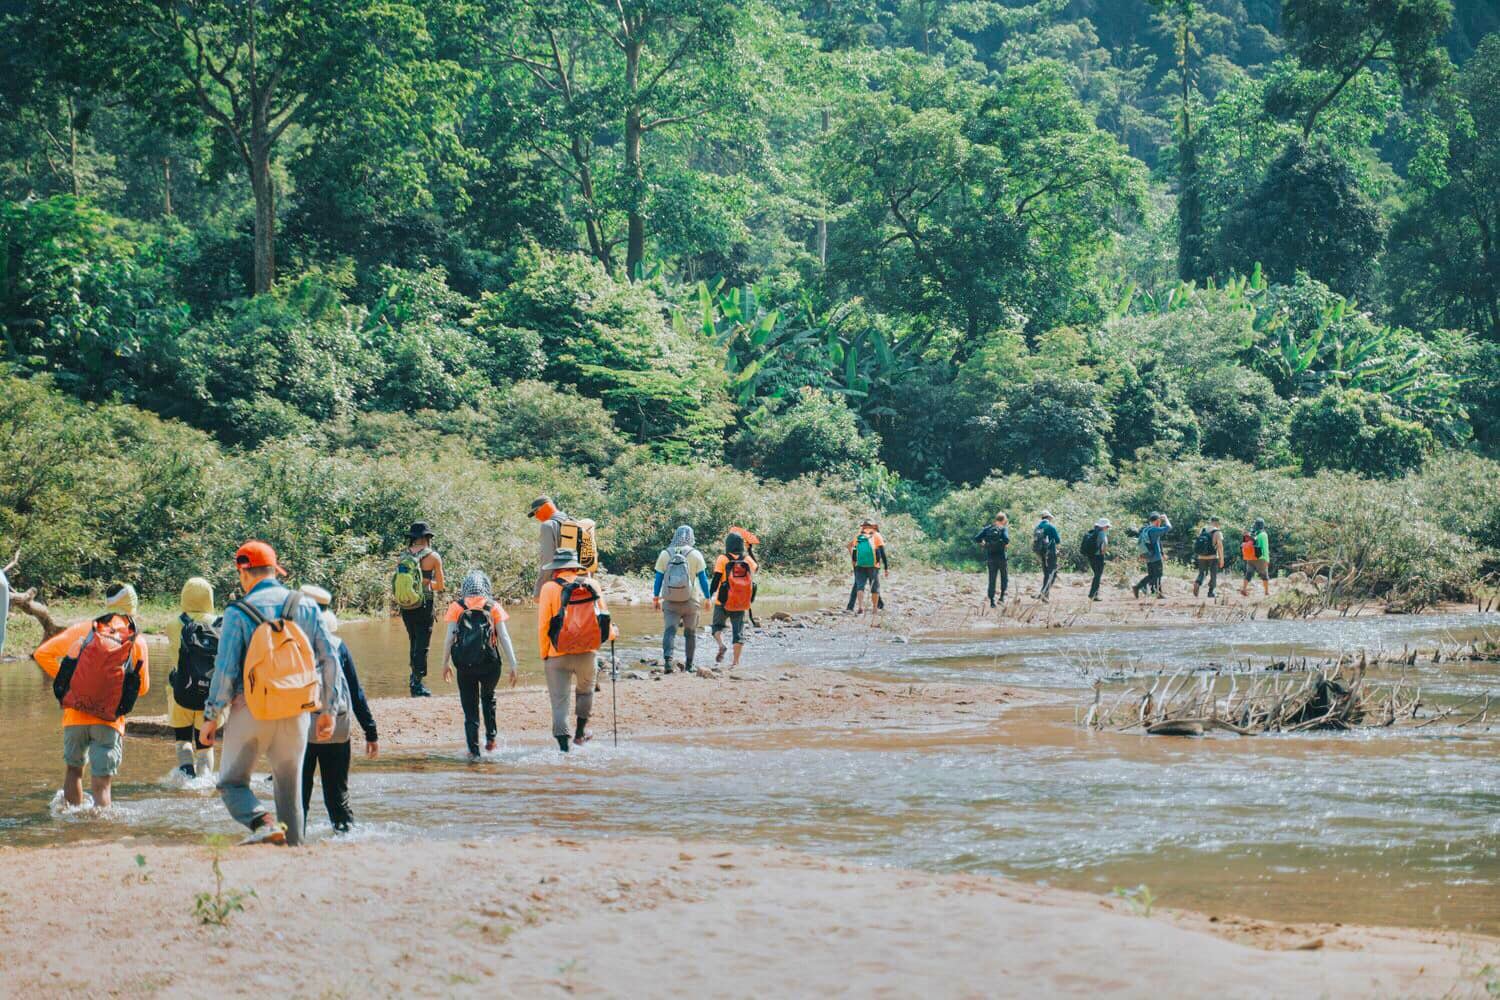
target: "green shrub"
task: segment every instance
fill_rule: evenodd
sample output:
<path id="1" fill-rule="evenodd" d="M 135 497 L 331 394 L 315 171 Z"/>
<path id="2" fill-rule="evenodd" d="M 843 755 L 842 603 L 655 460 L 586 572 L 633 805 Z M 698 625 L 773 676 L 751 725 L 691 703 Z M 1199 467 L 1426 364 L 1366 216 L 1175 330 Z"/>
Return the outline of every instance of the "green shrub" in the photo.
<path id="1" fill-rule="evenodd" d="M 547 359 L 543 349 L 543 338 L 536 330 L 509 326 L 502 319 L 503 308 L 494 293 L 485 293 L 470 323 L 476 338 L 483 347 L 480 358 L 492 381 L 497 384 L 513 381 L 540 379 L 545 370 Z"/>
<path id="2" fill-rule="evenodd" d="M 686 330 L 676 330 L 667 320 L 665 306 L 646 284 L 613 279 L 598 262 L 578 254 L 557 253 L 529 245 L 517 253 L 515 278 L 485 306 L 486 324 L 536 331 L 546 355 L 546 378 L 551 384 L 576 386 L 582 394 L 601 399 L 623 433 L 668 458 L 715 457 L 722 452 L 722 436 L 731 419 L 722 356 L 706 340 Z"/>
<path id="3" fill-rule="evenodd" d="M 1107 460 L 1106 439 L 1113 425 L 1104 401 L 1105 390 L 1097 384 L 1066 375 L 1042 374 L 1028 382 L 1012 383 L 1003 388 L 999 399 L 987 410 L 969 422 L 962 446 L 955 454 L 948 471 L 954 482 L 977 482 L 992 470 L 1077 481 Z"/>
<path id="4" fill-rule="evenodd" d="M 1420 467 L 1435 445 L 1432 433 L 1420 424 L 1401 418 L 1392 406 L 1379 396 L 1359 390 L 1328 389 L 1315 398 L 1297 403 L 1292 412 L 1290 431 L 1290 448 L 1301 462 L 1304 472 L 1311 474 L 1323 469 L 1347 470 L 1373 477 L 1394 478 Z"/>
<path id="5" fill-rule="evenodd" d="M 831 474 L 856 479 L 878 463 L 879 437 L 861 435 L 854 413 L 842 399 L 816 389 L 804 388 L 790 405 L 745 427 L 733 441 L 732 450 L 739 464 L 761 475 L 787 481 L 805 474 Z"/>
<path id="6" fill-rule="evenodd" d="M 1273 385 L 1264 375 L 1239 365 L 1224 364 L 1188 377 L 1186 396 L 1202 427 L 1201 451 L 1206 457 L 1232 459 L 1260 465 L 1272 460 L 1281 452 L 1286 434 L 1287 405 L 1276 393 Z"/>
<path id="7" fill-rule="evenodd" d="M 527 458 L 555 459 L 567 465 L 600 471 L 619 457 L 626 448 L 626 442 L 616 430 L 607 411 L 598 400 L 583 397 L 571 389 L 557 389 L 538 381 L 520 381 L 498 394 L 484 414 L 481 433 L 487 452 L 497 459 Z"/>

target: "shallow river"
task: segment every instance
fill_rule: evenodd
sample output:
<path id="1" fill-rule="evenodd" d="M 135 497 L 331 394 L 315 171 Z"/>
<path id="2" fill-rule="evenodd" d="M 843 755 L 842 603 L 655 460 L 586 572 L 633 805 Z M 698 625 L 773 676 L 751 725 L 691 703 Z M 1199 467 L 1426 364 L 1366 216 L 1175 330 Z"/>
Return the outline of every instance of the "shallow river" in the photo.
<path id="1" fill-rule="evenodd" d="M 537 741 L 508 746 L 476 768 L 462 763 L 461 735 L 440 751 L 357 763 L 352 787 L 359 837 L 506 837 L 529 833 L 664 834 L 782 845 L 885 864 L 998 873 L 1100 892 L 1146 884 L 1163 905 L 1266 917 L 1500 930 L 1500 730 L 1468 733 L 1438 726 L 1422 731 L 1180 740 L 1085 732 L 1074 726 L 1074 711 L 1094 671 L 1127 672 L 1252 657 L 1317 656 L 1462 638 L 1500 626 L 1500 617 L 1466 616 L 1254 623 L 936 636 L 906 645 L 874 631 L 867 641 L 832 640 L 809 630 L 794 659 L 889 678 L 991 682 L 1045 689 L 1064 701 L 1009 709 L 999 722 L 960 727 L 828 729 L 625 740 L 617 750 L 600 740 L 566 759 Z M 185 840 L 234 829 L 212 792 L 173 781 L 170 743 L 131 738 L 110 816 L 65 816 L 52 807 L 61 774 L 56 702 L 30 662 L 0 663 L 0 842 L 35 845 L 102 837 Z M 373 697 L 403 694 L 405 639 L 397 621 L 346 624 L 343 631 Z M 1422 687 L 1438 700 L 1500 688 L 1500 664 L 1418 666 Z M 617 614 L 626 635 L 655 635 L 656 616 L 629 608 Z M 166 649 L 156 644 L 157 683 L 141 712 L 162 712 Z M 536 663 L 527 627 L 513 629 L 524 663 Z M 314 796 L 312 835 L 329 835 L 320 801 Z"/>

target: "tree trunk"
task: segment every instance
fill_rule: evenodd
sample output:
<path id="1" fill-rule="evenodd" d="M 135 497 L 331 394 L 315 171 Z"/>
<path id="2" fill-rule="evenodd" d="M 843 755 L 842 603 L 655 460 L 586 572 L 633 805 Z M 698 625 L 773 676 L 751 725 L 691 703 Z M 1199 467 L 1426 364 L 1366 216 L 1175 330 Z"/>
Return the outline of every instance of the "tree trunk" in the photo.
<path id="1" fill-rule="evenodd" d="M 628 101 L 625 128 L 625 169 L 629 190 L 627 198 L 627 245 L 626 268 L 628 280 L 635 280 L 643 265 L 644 255 L 645 226 L 643 214 L 644 182 L 641 160 L 642 122 L 637 96 L 641 47 L 640 42 L 632 39 L 626 46 L 626 82 Z"/>
<path id="2" fill-rule="evenodd" d="M 78 163 L 79 151 L 78 132 L 76 124 L 77 114 L 73 97 L 69 96 L 67 102 L 69 146 L 69 169 L 72 194 L 74 198 L 80 198 L 82 194 Z"/>
<path id="3" fill-rule="evenodd" d="M 163 198 L 162 207 L 164 217 L 171 218 L 174 214 L 172 198 L 172 174 L 170 157 L 163 156 L 161 161 L 162 167 Z"/>
<path id="4" fill-rule="evenodd" d="M 35 618 L 41 624 L 43 635 L 43 641 L 50 639 L 64 630 L 64 626 L 58 623 L 53 617 L 47 605 L 36 599 L 37 591 L 34 587 L 26 591 L 18 593 L 13 592 L 10 596 L 10 606 L 16 610 Z"/>
<path id="5" fill-rule="evenodd" d="M 255 203 L 254 230 L 254 294 L 262 294 L 271 290 L 275 278 L 274 233 L 276 220 L 274 182 L 271 175 L 270 152 L 268 147 L 262 147 L 255 150 L 252 160 L 251 180 Z"/>

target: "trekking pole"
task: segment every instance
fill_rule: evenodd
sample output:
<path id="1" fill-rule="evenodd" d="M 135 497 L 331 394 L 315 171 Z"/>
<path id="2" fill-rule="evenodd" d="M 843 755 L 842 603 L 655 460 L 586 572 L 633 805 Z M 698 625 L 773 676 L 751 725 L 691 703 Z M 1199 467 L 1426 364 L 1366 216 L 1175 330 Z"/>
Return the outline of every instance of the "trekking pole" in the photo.
<path id="1" fill-rule="evenodd" d="M 615 640 L 611 638 L 610 647 L 611 651 L 612 711 L 613 745 L 618 747 L 618 716 L 617 689 L 618 671 L 615 647 Z"/>

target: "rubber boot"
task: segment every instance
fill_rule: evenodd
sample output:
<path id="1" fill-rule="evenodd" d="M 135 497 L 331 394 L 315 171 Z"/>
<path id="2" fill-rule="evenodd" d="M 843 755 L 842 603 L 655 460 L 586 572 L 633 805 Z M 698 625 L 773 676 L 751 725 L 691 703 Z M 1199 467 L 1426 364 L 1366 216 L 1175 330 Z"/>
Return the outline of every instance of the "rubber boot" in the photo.
<path id="1" fill-rule="evenodd" d="M 585 730 L 588 720 L 587 716 L 577 720 L 576 728 L 573 741 L 575 745 L 581 745 L 590 739 Z"/>
<path id="2" fill-rule="evenodd" d="M 567 735 L 555 736 L 561 752 L 566 753 L 570 753 L 570 739 Z"/>
<path id="3" fill-rule="evenodd" d="M 413 674 L 409 679 L 409 688 L 411 697 L 431 697 L 431 692 L 426 687 L 423 679 Z"/>

